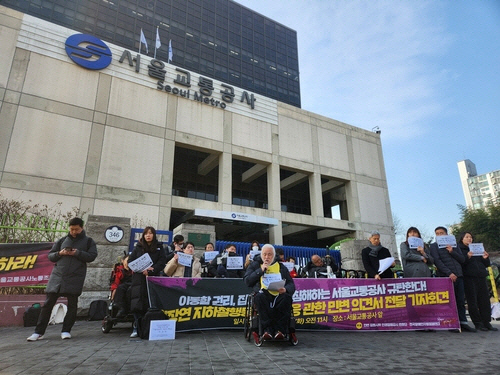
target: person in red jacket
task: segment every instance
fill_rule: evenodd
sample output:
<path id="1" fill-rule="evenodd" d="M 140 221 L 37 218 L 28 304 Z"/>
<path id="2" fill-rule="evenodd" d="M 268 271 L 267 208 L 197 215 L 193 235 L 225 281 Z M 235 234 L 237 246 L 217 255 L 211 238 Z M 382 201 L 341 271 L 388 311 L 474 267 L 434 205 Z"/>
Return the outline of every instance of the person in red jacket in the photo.
<path id="1" fill-rule="evenodd" d="M 114 306 L 118 308 L 117 316 L 115 317 L 120 318 L 126 316 L 128 308 L 129 303 L 127 297 L 127 292 L 131 284 L 133 271 L 130 270 L 128 266 L 128 261 L 129 255 L 125 255 L 121 261 L 121 265 L 117 266 L 115 270 L 115 276 L 110 288 L 111 290 L 111 299 L 113 302 Z"/>

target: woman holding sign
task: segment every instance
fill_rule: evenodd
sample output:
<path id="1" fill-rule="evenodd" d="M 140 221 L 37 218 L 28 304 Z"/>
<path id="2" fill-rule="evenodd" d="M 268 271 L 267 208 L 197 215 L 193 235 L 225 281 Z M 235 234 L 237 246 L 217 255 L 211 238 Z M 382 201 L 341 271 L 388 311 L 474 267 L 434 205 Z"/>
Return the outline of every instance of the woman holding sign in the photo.
<path id="1" fill-rule="evenodd" d="M 141 237 L 135 246 L 129 258 L 129 267 L 132 267 L 132 262 L 147 259 L 147 263 L 140 263 L 145 264 L 145 268 L 134 271 L 132 278 L 131 293 L 131 310 L 134 314 L 135 320 L 133 331 L 130 337 L 137 337 L 137 322 L 147 311 L 149 305 L 146 276 L 159 276 L 161 271 L 164 269 L 166 262 L 166 254 L 164 249 L 162 243 L 157 240 L 156 231 L 153 227 L 149 226 L 145 228 Z"/>
<path id="2" fill-rule="evenodd" d="M 470 232 L 465 232 L 460 236 L 458 246 L 465 257 L 465 263 L 462 265 L 464 277 L 464 286 L 468 309 L 470 317 L 476 328 L 483 331 L 495 331 L 499 330 L 491 325 L 491 307 L 490 303 L 489 292 L 486 281 L 486 277 L 488 274 L 487 268 L 490 264 L 489 254 L 484 249 L 483 244 L 473 244 L 473 238 Z"/>
<path id="3" fill-rule="evenodd" d="M 425 247 L 419 231 L 416 227 L 411 227 L 407 230 L 406 241 L 400 244 L 400 249 L 404 273 L 404 277 L 431 277 L 431 272 L 429 268 L 434 262 L 429 249 Z"/>

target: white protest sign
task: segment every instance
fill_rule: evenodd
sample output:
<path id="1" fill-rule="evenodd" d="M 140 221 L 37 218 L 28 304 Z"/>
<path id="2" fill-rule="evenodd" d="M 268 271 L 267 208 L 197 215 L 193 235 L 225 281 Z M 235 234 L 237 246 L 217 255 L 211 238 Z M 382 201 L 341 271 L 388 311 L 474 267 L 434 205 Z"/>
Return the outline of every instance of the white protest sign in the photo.
<path id="1" fill-rule="evenodd" d="M 213 260 L 218 254 L 218 252 L 216 251 L 206 251 L 205 253 L 204 251 L 204 256 L 205 262 L 209 262 Z"/>
<path id="2" fill-rule="evenodd" d="M 280 273 L 271 273 L 269 274 L 264 274 L 262 277 L 262 281 L 263 285 L 267 287 L 270 290 L 278 290 L 276 289 L 270 289 L 271 286 L 276 283 L 280 283 L 282 280 L 284 286 L 284 279 L 283 281 Z"/>
<path id="3" fill-rule="evenodd" d="M 436 244 L 437 242 L 439 248 L 445 248 L 449 245 L 453 247 L 456 247 L 457 245 L 455 236 L 451 235 L 444 235 L 442 236 L 437 236 L 436 239 Z"/>
<path id="4" fill-rule="evenodd" d="M 175 338 L 176 320 L 151 320 L 150 323 L 150 332 L 149 339 L 150 341 L 157 340 L 174 340 Z"/>
<path id="5" fill-rule="evenodd" d="M 473 256 L 482 256 L 485 250 L 484 249 L 483 243 L 472 243 L 470 244 L 469 245 L 469 249 L 473 254 Z"/>
<path id="6" fill-rule="evenodd" d="M 416 249 L 419 247 L 424 247 L 424 243 L 422 239 L 418 237 L 408 237 L 408 242 L 410 250 L 411 249 Z"/>
<path id="7" fill-rule="evenodd" d="M 193 256 L 192 254 L 187 254 L 180 252 L 177 253 L 178 257 L 178 262 L 179 264 L 187 267 L 191 267 Z"/>
<path id="8" fill-rule="evenodd" d="M 379 262 L 379 266 L 378 273 L 380 274 L 382 273 L 386 270 L 391 267 L 395 260 L 393 257 L 387 257 L 389 258 L 380 259 Z"/>
<path id="9" fill-rule="evenodd" d="M 131 262 L 128 263 L 128 266 L 133 272 L 140 273 L 142 272 L 153 265 L 153 261 L 148 253 L 145 253 L 140 257 Z"/>
<path id="10" fill-rule="evenodd" d="M 228 256 L 227 258 L 226 269 L 243 269 L 243 257 L 239 256 Z"/>
<path id="11" fill-rule="evenodd" d="M 292 262 L 282 262 L 282 263 L 288 270 L 290 273 L 294 268 L 295 264 Z"/>
<path id="12" fill-rule="evenodd" d="M 250 253 L 250 260 L 253 260 L 256 255 L 260 255 L 261 251 L 257 250 L 251 250 Z"/>

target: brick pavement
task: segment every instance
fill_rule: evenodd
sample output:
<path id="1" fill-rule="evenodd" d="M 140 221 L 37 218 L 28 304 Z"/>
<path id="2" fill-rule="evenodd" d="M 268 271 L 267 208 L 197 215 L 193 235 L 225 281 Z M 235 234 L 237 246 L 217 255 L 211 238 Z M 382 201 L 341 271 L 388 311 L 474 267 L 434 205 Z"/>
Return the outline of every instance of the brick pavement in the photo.
<path id="1" fill-rule="evenodd" d="M 500 332 L 454 333 L 446 331 L 430 332 L 318 332 L 298 331 L 299 344 L 295 347 L 285 343 L 266 343 L 260 348 L 244 339 L 242 331 L 228 330 L 202 331 L 176 334 L 176 339 L 171 341 L 149 341 L 129 338 L 130 325 L 121 323 L 106 335 L 100 331 L 100 322 L 77 321 L 72 332 L 73 338 L 69 340 L 60 340 L 60 326 L 49 326 L 43 340 L 28 343 L 26 339 L 32 332 L 34 328 L 14 327 L 0 328 L 0 375 L 29 374 L 71 375 L 106 374 L 134 375 L 143 374 L 192 374 L 196 375 L 219 374 L 386 374 L 432 374 L 437 373 L 452 374 L 476 374 L 497 373 L 500 368 Z M 500 322 L 492 322 L 496 327 L 500 328 Z"/>

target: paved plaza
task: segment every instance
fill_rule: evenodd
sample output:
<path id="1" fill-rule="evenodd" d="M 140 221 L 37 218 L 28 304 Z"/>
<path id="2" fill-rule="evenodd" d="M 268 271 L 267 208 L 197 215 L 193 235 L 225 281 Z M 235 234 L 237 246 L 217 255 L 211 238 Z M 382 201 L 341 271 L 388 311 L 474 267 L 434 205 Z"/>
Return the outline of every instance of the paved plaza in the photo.
<path id="1" fill-rule="evenodd" d="M 118 374 L 122 375 L 191 374 L 197 375 L 218 374 L 416 374 L 492 374 L 500 371 L 500 332 L 455 333 L 446 331 L 430 332 L 324 332 L 298 331 L 299 344 L 295 347 L 283 342 L 264 343 L 260 348 L 245 340 L 242 330 L 218 330 L 176 333 L 176 339 L 169 341 L 151 341 L 129 338 L 130 324 L 121 323 L 106 334 L 101 333 L 100 322 L 77 321 L 72 331 L 73 339 L 61 341 L 60 334 L 61 325 L 49 326 L 43 340 L 28 343 L 26 339 L 33 331 L 33 327 L 16 327 L 0 328 L 0 374 L 10 375 L 21 374 L 39 375 L 43 374 L 58 375 Z M 492 324 L 500 328 L 500 321 Z"/>

